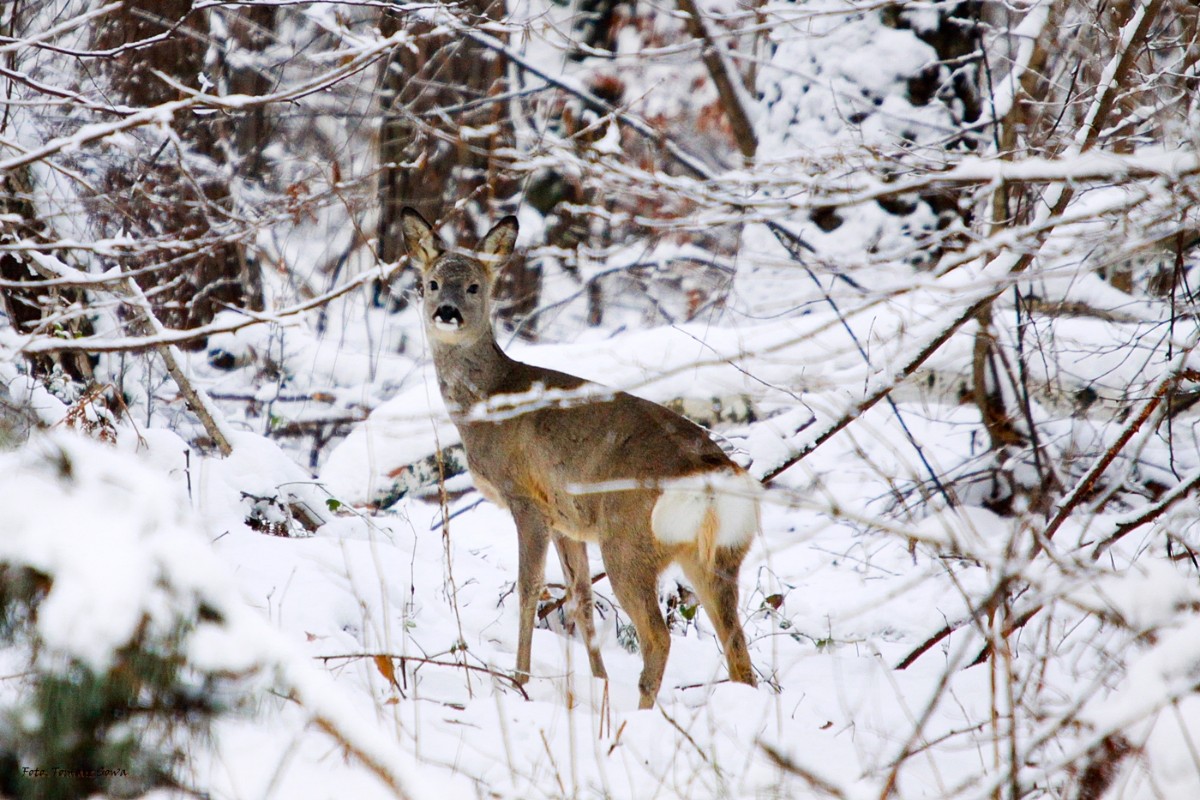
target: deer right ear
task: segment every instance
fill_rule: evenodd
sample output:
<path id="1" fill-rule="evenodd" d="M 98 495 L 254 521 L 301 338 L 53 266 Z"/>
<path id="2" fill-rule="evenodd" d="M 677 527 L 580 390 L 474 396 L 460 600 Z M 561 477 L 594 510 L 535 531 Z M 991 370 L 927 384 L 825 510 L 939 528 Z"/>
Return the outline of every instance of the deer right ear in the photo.
<path id="1" fill-rule="evenodd" d="M 428 222 L 414 208 L 406 207 L 401 211 L 401 223 L 404 245 L 409 256 L 419 269 L 426 270 L 445 250 L 444 243 Z"/>
<path id="2" fill-rule="evenodd" d="M 503 218 L 491 228 L 482 241 L 479 248 L 483 256 L 494 264 L 498 264 L 506 259 L 512 254 L 518 234 L 518 223 L 516 217 L 511 215 Z"/>

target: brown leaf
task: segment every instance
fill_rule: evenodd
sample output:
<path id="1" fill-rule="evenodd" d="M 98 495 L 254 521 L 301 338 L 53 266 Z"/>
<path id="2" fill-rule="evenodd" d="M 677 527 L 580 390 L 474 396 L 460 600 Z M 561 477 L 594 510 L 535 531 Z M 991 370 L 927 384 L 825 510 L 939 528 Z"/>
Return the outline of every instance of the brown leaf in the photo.
<path id="1" fill-rule="evenodd" d="M 375 655 L 373 658 L 375 665 L 380 674 L 393 686 L 398 686 L 393 661 L 391 657 L 386 655 Z"/>

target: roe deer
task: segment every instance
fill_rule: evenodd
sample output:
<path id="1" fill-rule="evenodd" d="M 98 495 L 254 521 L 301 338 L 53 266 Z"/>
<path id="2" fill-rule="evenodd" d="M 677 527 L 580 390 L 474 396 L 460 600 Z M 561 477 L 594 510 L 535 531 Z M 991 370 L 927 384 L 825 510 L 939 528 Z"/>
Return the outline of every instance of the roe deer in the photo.
<path id="1" fill-rule="evenodd" d="M 591 583 L 584 542 L 597 542 L 614 593 L 636 628 L 644 663 L 638 685 L 641 709 L 654 706 L 670 647 L 670 634 L 658 605 L 657 585 L 660 572 L 674 560 L 694 585 L 723 645 L 731 680 L 756 685 L 738 614 L 738 569 L 759 526 L 759 482 L 730 460 L 700 427 L 658 404 L 621 392 L 605 389 L 575 376 L 514 361 L 497 347 L 490 315 L 490 294 L 499 266 L 513 251 L 518 229 L 515 217 L 504 217 L 486 234 L 474 256 L 448 250 L 432 227 L 413 208 L 401 212 L 406 251 L 420 271 L 423 315 L 442 395 L 461 437 L 474 483 L 485 497 L 512 512 L 518 532 L 519 632 L 516 669 L 519 682 L 528 681 L 534 616 L 542 586 L 548 542 L 555 543 L 573 601 L 573 616 L 586 641 L 593 676 L 607 677 L 595 640 Z"/>

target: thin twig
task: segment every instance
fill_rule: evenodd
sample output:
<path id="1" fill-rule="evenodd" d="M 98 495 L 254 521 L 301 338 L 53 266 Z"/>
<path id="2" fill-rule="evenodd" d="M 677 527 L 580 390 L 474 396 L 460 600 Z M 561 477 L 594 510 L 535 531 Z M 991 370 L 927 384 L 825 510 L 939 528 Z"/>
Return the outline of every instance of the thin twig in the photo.
<path id="1" fill-rule="evenodd" d="M 1007 279 L 1024 273 L 1034 261 L 1043 244 L 1054 229 L 1075 193 L 1073 186 L 1062 183 L 1052 185 L 1043 196 L 1032 227 L 1036 230 L 1027 246 L 1019 251 L 1005 251 L 994 259 L 1000 287 L 977 300 L 956 316 L 926 343 L 915 356 L 897 371 L 893 379 L 858 404 L 803 448 L 767 473 L 762 479 L 767 483 L 806 457 L 889 394 L 894 387 L 910 376 L 963 326 L 1000 295 L 1007 287 Z M 1105 67 L 1101 88 L 1073 142 L 1064 154 L 1064 158 L 1084 153 L 1095 144 L 1114 104 L 1117 95 L 1125 91 L 1124 82 L 1136 52 L 1161 7 L 1163 0 L 1149 0 L 1122 29 L 1120 50 Z"/>
<path id="2" fill-rule="evenodd" d="M 400 800 L 406 800 L 411 797 L 396 775 L 370 753 L 358 746 L 357 742 L 345 735 L 341 727 L 325 716 L 318 713 L 314 715 L 313 722 L 324 732 L 339 743 L 348 753 L 352 755 L 385 783 Z M 305 706 L 303 700 L 297 700 L 301 706 Z"/>
<path id="3" fill-rule="evenodd" d="M 1050 540 L 1078 504 L 1092 492 L 1098 479 L 1113 461 L 1132 437 L 1160 405 L 1168 391 L 1182 378 L 1192 376 L 1194 371 L 1184 368 L 1183 361 L 1195 348 L 1200 340 L 1200 334 L 1193 334 L 1192 339 L 1183 349 L 1176 361 L 1178 366 L 1161 379 L 1151 395 L 1131 421 L 1125 425 L 1117 440 L 1093 465 L 1061 503 L 1057 512 L 1043 532 L 1044 540 Z M 1034 556 L 1041 549 L 1040 538 L 1034 545 Z"/>
<path id="4" fill-rule="evenodd" d="M 1129 533 L 1153 521 L 1171 508 L 1179 501 L 1200 487 L 1200 469 L 1192 472 L 1176 486 L 1156 501 L 1138 510 L 1133 516 L 1118 524 L 1115 530 L 1097 543 L 1091 555 L 1092 560 L 1098 560 L 1106 550 Z"/>
<path id="5" fill-rule="evenodd" d="M 846 798 L 847 796 L 843 790 L 800 764 L 773 746 L 760 740 L 758 744 L 776 766 L 800 778 L 808 783 L 815 789 L 827 795 L 838 798 Z"/>
<path id="6" fill-rule="evenodd" d="M 687 730 L 682 727 L 675 719 L 668 714 L 662 705 L 657 705 L 658 709 L 663 717 L 690 744 L 701 757 L 716 773 L 719 777 L 723 777 L 722 771 L 718 764 L 713 762 Z"/>
<path id="7" fill-rule="evenodd" d="M 507 682 L 526 700 L 530 699 L 524 687 L 517 681 L 515 677 L 506 673 L 492 668 L 458 662 L 447 662 L 429 658 L 402 654 L 380 653 L 335 654 L 314 657 L 325 662 L 332 660 L 351 660 L 385 658 L 400 660 L 402 671 L 406 664 L 410 662 L 424 665 L 437 666 L 461 669 L 482 673 Z"/>

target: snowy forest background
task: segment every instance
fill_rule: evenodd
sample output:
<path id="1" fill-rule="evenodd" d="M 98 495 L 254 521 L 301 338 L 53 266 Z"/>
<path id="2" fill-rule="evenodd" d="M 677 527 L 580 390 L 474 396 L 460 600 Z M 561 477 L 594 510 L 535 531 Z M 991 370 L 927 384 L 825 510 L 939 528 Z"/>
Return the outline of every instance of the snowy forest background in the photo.
<path id="1" fill-rule="evenodd" d="M 0 7 L 0 789 L 4 797 L 471 797 L 1200 798 L 1200 328 L 1193 286 L 1200 276 L 1200 11 L 1193 0 L 462 0 L 456 3 L 7 0 Z M 502 345 L 510 354 L 652 398 L 691 416 L 767 486 L 763 530 L 741 571 L 742 612 L 760 687 L 728 684 L 711 627 L 679 572 L 659 587 L 674 639 L 658 708 L 638 713 L 636 639 L 593 559 L 608 687 L 589 678 L 582 643 L 567 630 L 559 565 L 550 564 L 529 685 L 514 685 L 516 541 L 511 519 L 474 492 L 432 375 L 397 221 L 408 204 L 467 246 L 501 214 L 519 215 L 520 245 L 499 286 Z"/>

